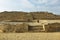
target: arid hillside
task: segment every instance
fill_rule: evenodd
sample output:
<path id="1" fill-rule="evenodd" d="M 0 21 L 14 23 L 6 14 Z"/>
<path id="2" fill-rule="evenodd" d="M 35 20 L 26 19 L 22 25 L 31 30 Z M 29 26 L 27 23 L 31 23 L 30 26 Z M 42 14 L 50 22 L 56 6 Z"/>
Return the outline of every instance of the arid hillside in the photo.
<path id="1" fill-rule="evenodd" d="M 54 31 L 54 32 L 59 31 L 60 32 L 60 15 L 56 15 L 52 13 L 49 13 L 49 12 L 14 12 L 14 11 L 13 12 L 7 12 L 7 11 L 3 12 L 0 13 L 0 32 L 3 32 L 3 33 L 21 33 L 21 32 L 42 32 L 42 31 L 51 31 L 51 32 Z M 54 25 L 52 23 L 56 23 L 57 25 L 54 24 Z M 45 28 L 42 28 L 45 27 Z M 21 23 L 23 23 L 21 24 Z M 51 23 L 51 24 L 50 24 Z M 44 24 L 44 25 L 43 25 Z M 46 25 L 46 26 L 45 25 Z M 46 30 L 45 30 L 46 29 Z"/>
<path id="2" fill-rule="evenodd" d="M 24 12 L 10 12 L 4 11 L 6 12 L 1 12 L 0 15 L 0 21 L 25 21 L 23 22 L 30 21 L 36 19 L 42 19 L 51 20 L 60 19 L 60 16 L 58 15 L 52 14 L 54 13 L 44 12 L 28 12 L 30 13 Z"/>
<path id="3" fill-rule="evenodd" d="M 60 19 L 60 15 L 56 15 L 52 13 L 46 12 L 31 12 L 31 14 L 32 14 L 34 19 L 38 19 L 47 20 L 56 20 Z"/>

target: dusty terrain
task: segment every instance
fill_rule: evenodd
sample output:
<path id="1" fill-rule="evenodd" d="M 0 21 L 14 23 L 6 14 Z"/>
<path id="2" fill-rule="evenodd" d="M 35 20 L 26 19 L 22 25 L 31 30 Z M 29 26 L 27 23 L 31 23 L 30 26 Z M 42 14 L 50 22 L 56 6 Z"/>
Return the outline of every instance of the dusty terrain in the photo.
<path id="1" fill-rule="evenodd" d="M 60 33 L 0 33 L 0 40 L 60 40 Z"/>

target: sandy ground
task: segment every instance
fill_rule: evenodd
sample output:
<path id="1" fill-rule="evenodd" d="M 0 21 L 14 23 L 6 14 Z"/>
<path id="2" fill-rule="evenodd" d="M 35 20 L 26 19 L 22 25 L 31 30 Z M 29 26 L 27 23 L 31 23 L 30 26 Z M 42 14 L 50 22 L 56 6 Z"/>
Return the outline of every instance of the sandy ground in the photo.
<path id="1" fill-rule="evenodd" d="M 60 33 L 0 33 L 0 40 L 60 40 Z"/>

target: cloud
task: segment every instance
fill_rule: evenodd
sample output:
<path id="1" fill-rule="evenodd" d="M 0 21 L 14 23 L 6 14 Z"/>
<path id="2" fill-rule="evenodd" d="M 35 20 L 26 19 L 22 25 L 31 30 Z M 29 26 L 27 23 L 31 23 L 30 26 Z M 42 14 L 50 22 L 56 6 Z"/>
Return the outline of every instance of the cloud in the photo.
<path id="1" fill-rule="evenodd" d="M 46 5 L 50 5 L 57 4 L 59 0 L 29 0 L 29 2 L 31 2 L 33 4 L 38 5 L 42 5 L 42 4 Z"/>
<path id="2" fill-rule="evenodd" d="M 55 12 L 59 12 L 60 8 L 60 6 L 56 4 L 60 4 L 59 2 L 60 2 L 59 0 L 0 0 L 0 11 L 8 10 L 11 11 L 15 10 L 26 11 L 49 11 L 53 12 L 51 11 Z M 55 5 L 55 6 L 54 7 L 54 5 Z M 57 5 L 57 6 L 56 7 L 56 5 Z"/>
<path id="3" fill-rule="evenodd" d="M 20 6 L 28 8 L 33 7 L 33 5 L 27 0 L 19 0 L 19 2 Z"/>
<path id="4" fill-rule="evenodd" d="M 55 5 L 57 4 L 59 0 L 49 0 L 47 3 L 47 4 L 52 5 L 56 4 Z"/>
<path id="5" fill-rule="evenodd" d="M 28 0 L 32 3 L 35 4 L 39 5 L 37 4 L 42 4 L 47 2 L 47 0 Z"/>

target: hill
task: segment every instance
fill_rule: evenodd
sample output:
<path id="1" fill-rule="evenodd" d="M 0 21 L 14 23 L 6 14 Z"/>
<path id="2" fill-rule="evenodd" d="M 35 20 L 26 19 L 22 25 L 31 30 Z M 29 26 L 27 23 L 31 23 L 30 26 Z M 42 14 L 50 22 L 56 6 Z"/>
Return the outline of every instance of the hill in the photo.
<path id="1" fill-rule="evenodd" d="M 17 23 L 17 21 L 21 22 L 25 22 L 35 20 L 42 19 L 42 20 L 46 19 L 47 20 L 59 20 L 60 19 L 60 15 L 56 15 L 52 13 L 46 12 L 28 12 L 30 13 L 24 12 L 10 12 L 4 11 L 6 12 L 1 12 L 0 15 L 0 21 L 16 21 Z"/>

